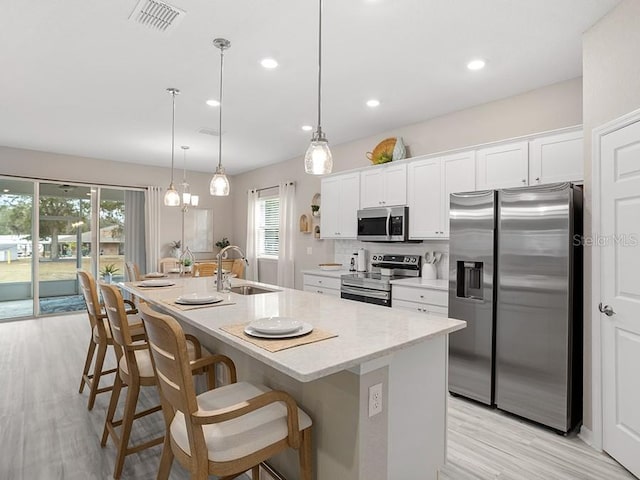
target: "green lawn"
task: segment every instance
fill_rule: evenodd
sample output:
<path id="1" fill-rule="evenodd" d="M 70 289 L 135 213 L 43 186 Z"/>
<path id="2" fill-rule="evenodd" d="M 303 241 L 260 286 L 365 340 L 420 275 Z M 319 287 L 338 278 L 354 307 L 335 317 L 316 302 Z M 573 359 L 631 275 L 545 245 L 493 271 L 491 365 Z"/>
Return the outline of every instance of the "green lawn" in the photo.
<path id="1" fill-rule="evenodd" d="M 66 280 L 75 278 L 77 269 L 76 263 L 76 259 L 62 259 L 57 261 L 41 260 L 39 266 L 39 279 L 43 281 L 48 280 Z M 22 258 L 8 262 L 0 262 L 0 283 L 23 282 L 27 282 L 31 281 L 31 258 Z M 119 270 L 118 274 L 123 276 L 125 271 L 124 256 L 110 255 L 104 255 L 100 257 L 100 270 L 105 265 L 114 263 Z M 90 258 L 86 257 L 82 259 L 82 268 L 90 271 Z"/>

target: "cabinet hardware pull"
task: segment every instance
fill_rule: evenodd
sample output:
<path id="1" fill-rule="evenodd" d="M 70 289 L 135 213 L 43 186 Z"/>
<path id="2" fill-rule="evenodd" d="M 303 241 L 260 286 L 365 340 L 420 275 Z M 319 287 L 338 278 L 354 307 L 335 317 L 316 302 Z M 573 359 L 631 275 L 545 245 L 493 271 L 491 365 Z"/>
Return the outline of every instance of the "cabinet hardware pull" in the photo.
<path id="1" fill-rule="evenodd" d="M 526 179 L 522 179 L 522 183 L 524 184 L 528 183 L 526 181 Z"/>

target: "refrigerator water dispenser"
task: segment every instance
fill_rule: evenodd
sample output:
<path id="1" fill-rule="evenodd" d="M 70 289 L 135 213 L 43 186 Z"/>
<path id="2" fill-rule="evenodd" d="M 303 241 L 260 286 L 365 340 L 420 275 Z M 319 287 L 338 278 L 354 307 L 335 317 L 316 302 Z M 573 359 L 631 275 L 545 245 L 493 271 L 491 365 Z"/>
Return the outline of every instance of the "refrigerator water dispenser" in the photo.
<path id="1" fill-rule="evenodd" d="M 457 288 L 457 297 L 479 300 L 483 300 L 483 262 L 457 261 L 457 280 L 456 284 Z"/>

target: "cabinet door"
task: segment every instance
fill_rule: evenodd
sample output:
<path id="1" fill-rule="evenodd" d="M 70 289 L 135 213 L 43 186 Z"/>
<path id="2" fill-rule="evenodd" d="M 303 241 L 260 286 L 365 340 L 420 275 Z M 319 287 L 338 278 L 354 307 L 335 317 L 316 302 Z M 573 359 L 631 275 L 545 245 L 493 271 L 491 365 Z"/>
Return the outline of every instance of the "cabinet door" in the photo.
<path id="1" fill-rule="evenodd" d="M 375 167 L 370 170 L 365 170 L 360 173 L 361 188 L 360 197 L 360 202 L 361 208 L 366 208 L 382 206 L 384 205 L 384 177 L 382 167 Z"/>
<path id="2" fill-rule="evenodd" d="M 342 238 L 355 239 L 357 236 L 357 212 L 360 207 L 360 175 L 356 173 L 341 176 L 340 185 L 340 192 L 338 210 L 338 219 L 339 217 L 338 230 L 339 234 L 336 238 Z"/>
<path id="3" fill-rule="evenodd" d="M 475 191 L 476 187 L 475 168 L 475 151 L 469 151 L 447 156 L 442 158 L 443 190 L 443 226 L 444 236 L 449 238 L 449 213 L 450 209 L 449 200 L 450 193 L 455 193 Z"/>
<path id="4" fill-rule="evenodd" d="M 407 167 L 405 163 L 398 165 L 389 165 L 384 168 L 384 187 L 385 189 L 384 206 L 395 206 L 399 205 L 403 206 L 407 204 Z"/>
<path id="5" fill-rule="evenodd" d="M 530 142 L 530 184 L 537 184 L 583 180 L 584 176 L 583 131 L 577 131 L 549 136 L 536 139 Z"/>
<path id="6" fill-rule="evenodd" d="M 322 200 L 320 221 L 321 227 L 321 238 L 339 238 L 340 199 L 340 177 L 336 176 L 321 179 L 321 196 Z"/>
<path id="7" fill-rule="evenodd" d="M 528 185 L 528 142 L 518 142 L 477 150 L 476 155 L 476 161 L 477 189 L 480 190 L 506 188 L 522 186 Z"/>
<path id="8" fill-rule="evenodd" d="M 408 182 L 407 195 L 409 210 L 409 238 L 413 239 L 436 238 L 442 238 L 444 230 L 442 226 L 442 195 L 441 158 L 434 158 L 409 163 L 407 175 Z"/>

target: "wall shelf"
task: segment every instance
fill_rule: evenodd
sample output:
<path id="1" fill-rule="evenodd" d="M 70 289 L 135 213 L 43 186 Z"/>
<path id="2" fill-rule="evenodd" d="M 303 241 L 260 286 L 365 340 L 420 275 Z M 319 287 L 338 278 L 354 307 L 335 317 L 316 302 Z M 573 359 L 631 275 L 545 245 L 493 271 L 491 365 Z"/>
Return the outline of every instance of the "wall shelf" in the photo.
<path id="1" fill-rule="evenodd" d="M 303 233 L 311 233 L 311 222 L 309 217 L 307 214 L 303 214 L 300 216 L 299 223 L 299 231 Z"/>

